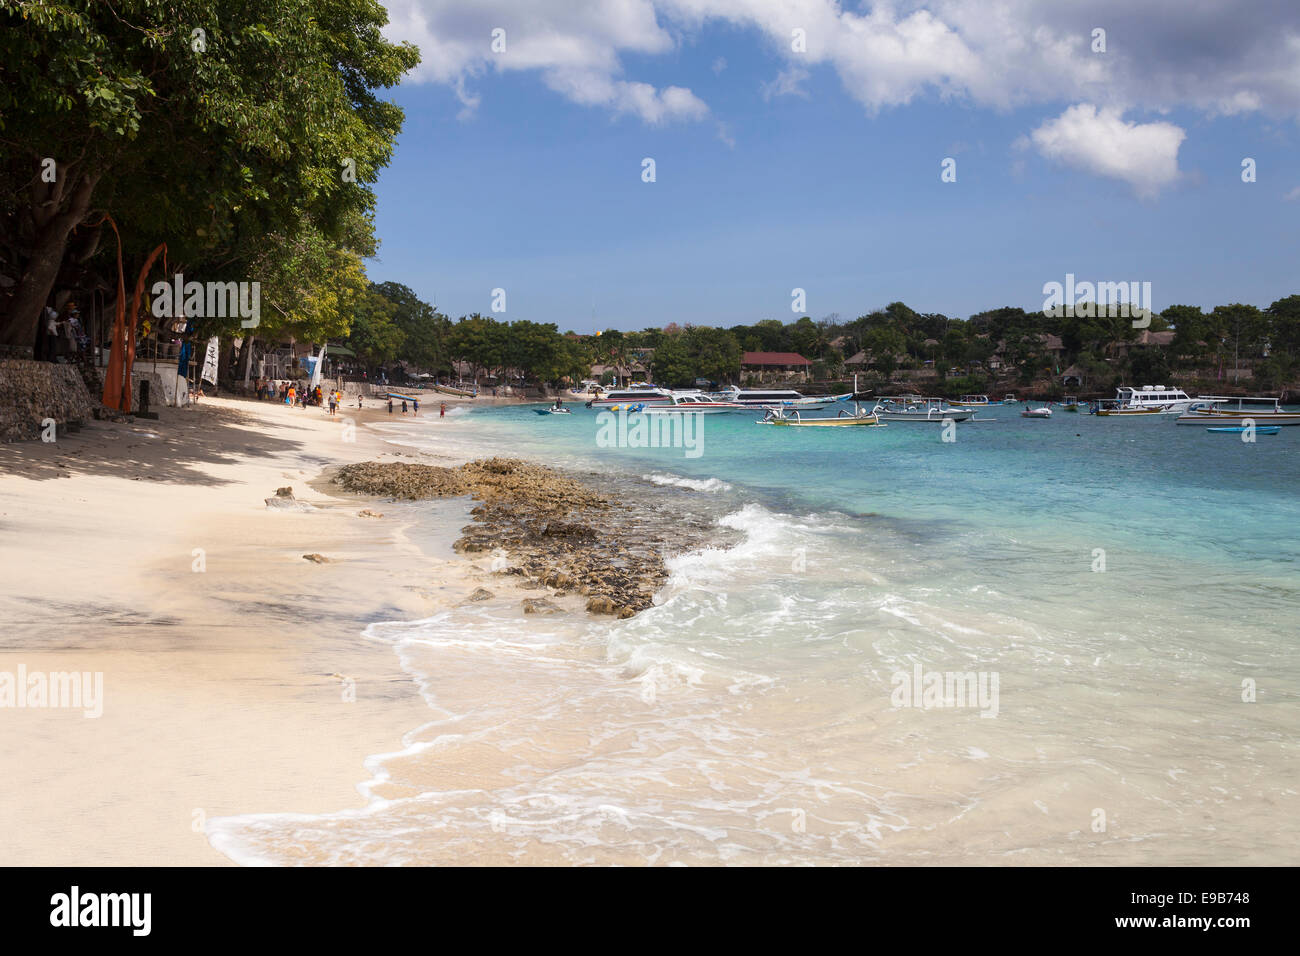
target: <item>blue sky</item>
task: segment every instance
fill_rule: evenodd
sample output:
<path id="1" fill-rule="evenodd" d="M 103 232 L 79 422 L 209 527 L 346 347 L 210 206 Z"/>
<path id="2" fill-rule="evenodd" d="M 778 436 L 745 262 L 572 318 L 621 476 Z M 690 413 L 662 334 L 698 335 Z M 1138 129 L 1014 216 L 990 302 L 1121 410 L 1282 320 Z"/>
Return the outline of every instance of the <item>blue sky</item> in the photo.
<path id="1" fill-rule="evenodd" d="M 491 311 L 493 288 L 506 289 L 505 320 L 532 319 L 587 333 L 595 327 L 631 329 L 675 323 L 729 325 L 771 318 L 792 321 L 791 289 L 806 289 L 808 315 L 846 320 L 900 298 L 917 310 L 959 316 L 1003 305 L 1042 307 L 1042 285 L 1073 272 L 1080 280 L 1151 281 L 1155 309 L 1174 303 L 1269 302 L 1300 290 L 1300 201 L 1286 198 L 1300 186 L 1297 126 L 1289 103 L 1225 113 L 1193 88 L 1148 103 L 1130 94 L 1009 96 L 980 86 L 999 66 L 986 56 L 955 92 L 941 62 L 935 79 L 900 87 L 860 76 L 850 54 L 799 64 L 758 26 L 717 20 L 669 29 L 674 41 L 658 53 L 617 48 L 616 66 L 600 61 L 614 81 L 691 91 L 682 116 L 661 117 L 596 99 L 542 67 L 448 69 L 444 62 L 391 92 L 408 116 L 393 162 L 377 183 L 380 256 L 368 266 L 374 281 L 402 281 L 451 316 Z M 1117 80 L 1120 89 L 1180 82 L 1177 50 L 1171 50 L 1163 74 Z M 1110 126 L 1074 106 L 1097 101 L 1115 113 Z M 1257 161 L 1257 182 L 1242 183 L 1242 157 Z M 955 158 L 957 182 L 940 182 L 941 161 Z M 771 87 L 784 72 L 798 90 L 777 95 Z M 643 157 L 655 159 L 656 182 L 641 181 Z M 429 37 L 411 36 L 430 57 Z M 903 95 L 906 103 L 863 102 Z"/>

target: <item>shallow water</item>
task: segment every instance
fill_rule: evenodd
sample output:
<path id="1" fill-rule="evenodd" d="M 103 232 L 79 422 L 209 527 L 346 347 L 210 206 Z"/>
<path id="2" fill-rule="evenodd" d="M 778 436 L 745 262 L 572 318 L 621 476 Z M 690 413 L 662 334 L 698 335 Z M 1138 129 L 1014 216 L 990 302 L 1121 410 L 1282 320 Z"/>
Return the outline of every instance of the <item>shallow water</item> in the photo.
<path id="1" fill-rule="evenodd" d="M 1300 573 L 1299 427 L 1250 443 L 1165 421 L 1105 419 L 1059 412 L 1050 421 L 1020 420 L 1014 407 L 980 412 L 994 422 L 958 425 L 952 443 L 928 423 L 841 430 L 759 428 L 747 414 L 706 417 L 697 458 L 682 448 L 599 448 L 595 413 L 540 417 L 527 408 L 475 409 L 455 423 L 391 425 L 403 439 L 475 453 L 501 450 L 609 477 L 617 496 L 668 489 L 743 536 L 740 545 L 672 558 L 672 578 L 655 608 L 620 623 L 578 615 L 525 618 L 507 601 L 460 609 L 423 621 L 372 625 L 367 638 L 391 644 L 430 702 L 431 720 L 372 763 L 366 810 L 321 816 L 256 815 L 209 822 L 214 845 L 241 862 L 450 863 L 1295 863 L 1299 814 Z M 922 690 L 949 674 L 970 696 Z"/>

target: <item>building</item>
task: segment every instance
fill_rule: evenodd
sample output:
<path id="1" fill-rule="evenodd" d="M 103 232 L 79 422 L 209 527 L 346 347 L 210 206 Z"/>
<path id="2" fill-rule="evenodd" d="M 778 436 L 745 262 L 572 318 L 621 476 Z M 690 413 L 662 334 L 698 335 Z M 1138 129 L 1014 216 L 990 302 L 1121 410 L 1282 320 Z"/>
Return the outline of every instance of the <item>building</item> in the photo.
<path id="1" fill-rule="evenodd" d="M 784 352 L 745 352 L 742 357 L 741 368 L 742 378 L 751 376 L 762 382 L 789 381 L 805 381 L 809 380 L 812 361 L 796 353 Z"/>

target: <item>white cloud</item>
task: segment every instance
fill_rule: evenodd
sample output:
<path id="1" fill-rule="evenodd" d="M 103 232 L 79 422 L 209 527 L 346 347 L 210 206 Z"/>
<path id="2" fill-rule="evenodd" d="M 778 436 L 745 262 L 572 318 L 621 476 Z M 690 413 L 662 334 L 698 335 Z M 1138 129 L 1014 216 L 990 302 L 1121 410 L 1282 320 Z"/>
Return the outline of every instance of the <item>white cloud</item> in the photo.
<path id="1" fill-rule="evenodd" d="M 637 115 L 651 123 L 704 118 L 708 106 L 686 87 L 655 88 L 624 74 L 623 56 L 662 56 L 675 52 L 712 25 L 725 25 L 734 41 L 744 43 L 747 34 L 783 61 L 781 76 L 827 68 L 868 111 L 901 106 L 927 95 L 999 109 L 1042 103 L 1086 102 L 1110 109 L 1164 111 L 1187 107 L 1209 116 L 1257 111 L 1300 118 L 1300 5 L 1293 0 L 1254 0 L 1247 11 L 1238 0 L 1143 0 L 878 0 L 505 0 L 388 0 L 391 37 L 415 41 L 424 57 L 416 79 L 456 86 L 468 110 L 476 97 L 463 85 L 488 71 L 536 71 L 549 87 L 578 102 Z M 1099 26 L 1107 30 L 1107 53 L 1091 52 L 1091 30 Z M 490 51 L 492 29 L 506 30 L 506 52 Z M 807 52 L 791 50 L 791 31 L 798 28 L 806 34 Z M 726 60 L 713 59 L 715 74 Z"/>
<path id="2" fill-rule="evenodd" d="M 765 100 L 769 100 L 775 97 L 789 95 L 794 95 L 807 98 L 808 94 L 803 88 L 803 84 L 809 77 L 808 71 L 796 66 L 780 72 L 776 78 L 770 82 L 762 84 L 761 89 L 762 95 Z"/>
<path id="3" fill-rule="evenodd" d="M 1029 140 L 1042 155 L 1068 166 L 1129 183 L 1141 197 L 1149 198 L 1179 178 L 1178 151 L 1187 134 L 1178 126 L 1162 121 L 1143 124 L 1125 121 L 1117 107 L 1099 108 L 1091 104 L 1076 104 L 1056 118 L 1048 120 L 1030 134 Z"/>
<path id="4" fill-rule="evenodd" d="M 1291 190 L 1284 196 L 1284 200 L 1289 201 L 1294 201 L 1300 199 L 1300 185 Z"/>

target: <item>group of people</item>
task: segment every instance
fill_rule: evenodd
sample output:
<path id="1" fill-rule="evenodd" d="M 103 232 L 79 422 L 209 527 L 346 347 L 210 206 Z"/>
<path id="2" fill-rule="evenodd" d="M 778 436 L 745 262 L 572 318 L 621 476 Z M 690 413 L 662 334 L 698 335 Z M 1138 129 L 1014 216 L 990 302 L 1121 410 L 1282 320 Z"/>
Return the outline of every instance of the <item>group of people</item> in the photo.
<path id="1" fill-rule="evenodd" d="M 46 307 L 41 315 L 35 347 L 34 359 L 58 363 L 71 363 L 90 352 L 90 339 L 82 324 L 76 301 L 68 301 L 60 312 L 51 307 Z"/>
<path id="2" fill-rule="evenodd" d="M 342 404 L 342 392 L 333 388 L 327 392 L 320 385 L 310 386 L 286 381 L 278 384 L 268 379 L 260 379 L 257 384 L 256 393 L 259 400 L 276 400 L 291 407 L 295 406 L 305 408 L 310 406 L 323 407 L 328 406 L 329 414 L 334 415 Z M 361 407 L 359 397 L 357 407 Z"/>

